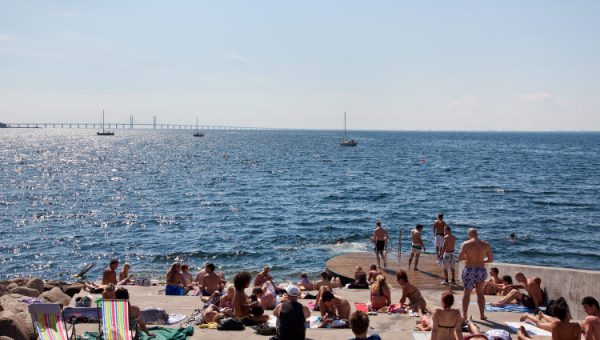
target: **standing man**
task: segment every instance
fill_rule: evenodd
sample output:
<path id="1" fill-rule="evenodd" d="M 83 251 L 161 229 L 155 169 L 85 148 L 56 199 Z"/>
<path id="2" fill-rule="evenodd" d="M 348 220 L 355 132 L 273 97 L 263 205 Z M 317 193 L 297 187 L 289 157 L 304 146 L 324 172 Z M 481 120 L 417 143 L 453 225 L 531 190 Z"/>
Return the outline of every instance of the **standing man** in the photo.
<path id="1" fill-rule="evenodd" d="M 277 332 L 279 340 L 305 340 L 306 326 L 305 328 L 306 321 L 311 315 L 310 310 L 297 301 L 300 294 L 300 289 L 295 286 L 288 286 L 286 293 L 288 301 L 280 304 L 276 306 L 272 314 L 277 317 Z"/>
<path id="2" fill-rule="evenodd" d="M 380 220 L 376 220 L 376 227 L 373 232 L 372 241 L 375 245 L 375 252 L 377 260 L 377 264 L 379 268 L 381 268 L 380 263 L 380 254 L 384 263 L 384 267 L 387 267 L 386 258 L 384 253 L 386 245 L 388 238 L 388 233 L 386 229 L 382 227 Z"/>
<path id="3" fill-rule="evenodd" d="M 443 219 L 444 215 L 440 213 L 437 220 L 433 224 L 433 228 L 434 244 L 436 249 L 436 253 L 438 260 L 442 258 L 443 254 L 444 232 L 444 227 L 447 225 Z"/>
<path id="4" fill-rule="evenodd" d="M 409 270 L 414 256 L 416 256 L 414 270 L 418 270 L 418 264 L 421 251 L 425 251 L 425 247 L 421 236 L 421 232 L 423 229 L 423 225 L 417 224 L 415 228 L 411 232 L 411 237 L 412 241 L 411 252 L 408 265 Z"/>
<path id="5" fill-rule="evenodd" d="M 470 301 L 470 295 L 473 289 L 476 289 L 478 308 L 479 306 L 480 316 L 481 320 L 488 320 L 484 313 L 485 301 L 484 290 L 484 286 L 487 275 L 485 264 L 493 262 L 493 256 L 491 248 L 488 243 L 479 239 L 476 229 L 470 228 L 468 231 L 468 240 L 462 243 L 459 255 L 459 261 L 465 261 L 465 266 L 462 273 L 462 280 L 464 289 L 462 305 L 463 313 L 463 319 L 468 320 L 467 313 Z"/>
<path id="6" fill-rule="evenodd" d="M 442 248 L 443 257 L 442 258 L 442 263 L 445 280 L 441 285 L 449 285 L 448 278 L 448 269 L 450 269 L 452 277 L 451 283 L 456 285 L 455 278 L 455 267 L 457 260 L 455 253 L 455 249 L 456 237 L 452 233 L 450 226 L 446 225 L 444 228 L 445 237 L 444 235 L 444 242 Z"/>
<path id="7" fill-rule="evenodd" d="M 116 271 L 119 265 L 119 261 L 118 259 L 114 259 L 109 262 L 109 267 L 104 270 L 103 272 L 102 279 L 102 285 L 105 286 L 112 282 L 113 285 L 117 285 L 118 281 L 117 280 L 117 275 Z"/>

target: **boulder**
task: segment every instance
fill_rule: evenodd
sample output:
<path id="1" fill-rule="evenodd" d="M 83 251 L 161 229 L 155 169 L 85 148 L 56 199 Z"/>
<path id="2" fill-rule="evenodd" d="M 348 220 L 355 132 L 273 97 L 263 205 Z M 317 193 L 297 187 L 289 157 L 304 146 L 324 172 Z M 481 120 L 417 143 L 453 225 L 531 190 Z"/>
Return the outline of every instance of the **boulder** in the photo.
<path id="1" fill-rule="evenodd" d="M 4 336 L 0 335 L 0 340 L 14 340 L 13 338 L 6 336 Z"/>
<path id="2" fill-rule="evenodd" d="M 42 279 L 38 278 L 33 278 L 27 282 L 26 287 L 29 288 L 36 289 L 40 294 L 44 292 L 44 282 Z"/>
<path id="3" fill-rule="evenodd" d="M 65 294 L 60 288 L 56 287 L 51 290 L 43 293 L 38 297 L 52 303 L 59 303 L 63 305 L 64 306 L 68 306 L 70 302 L 71 298 L 71 297 Z"/>
<path id="4" fill-rule="evenodd" d="M 27 322 L 24 318 L 20 318 L 17 314 L 9 311 L 2 311 L 0 314 L 0 336 L 10 337 L 15 340 L 28 340 L 34 337 L 29 335 L 26 323 Z"/>
<path id="5" fill-rule="evenodd" d="M 26 285 L 27 281 L 28 283 L 28 279 L 24 278 L 14 278 L 16 279 L 11 279 L 7 281 L 10 283 L 14 283 L 18 286 L 21 286 Z"/>
<path id="6" fill-rule="evenodd" d="M 9 290 L 7 289 L 5 288 L 7 287 L 1 286 L 0 287 L 0 297 L 9 293 Z"/>
<path id="7" fill-rule="evenodd" d="M 4 287 L 6 288 L 6 289 L 10 291 L 11 289 L 19 287 L 19 285 L 15 283 L 10 283 Z"/>
<path id="8" fill-rule="evenodd" d="M 79 283 L 74 283 L 69 285 L 59 287 L 63 290 L 63 292 L 66 294 L 71 297 L 72 297 L 80 292 L 83 288 L 83 284 Z"/>
<path id="9" fill-rule="evenodd" d="M 7 294 L 1 297 L 0 298 L 0 305 L 3 307 L 4 311 L 9 311 L 15 313 L 24 312 L 28 312 L 28 305 L 23 302 L 19 302 L 18 300 L 24 297 L 23 295 L 10 293 L 12 294 Z"/>
<path id="10" fill-rule="evenodd" d="M 10 290 L 10 292 L 15 294 L 19 294 L 30 297 L 36 297 L 40 295 L 40 292 L 36 289 L 26 287 L 22 286 L 24 287 L 17 287 Z"/>
<path id="11" fill-rule="evenodd" d="M 30 313 L 28 311 L 24 312 L 18 313 L 16 315 L 17 319 L 22 320 L 24 321 L 24 325 L 23 329 L 28 339 L 35 340 L 37 339 L 35 331 L 33 325 Z"/>

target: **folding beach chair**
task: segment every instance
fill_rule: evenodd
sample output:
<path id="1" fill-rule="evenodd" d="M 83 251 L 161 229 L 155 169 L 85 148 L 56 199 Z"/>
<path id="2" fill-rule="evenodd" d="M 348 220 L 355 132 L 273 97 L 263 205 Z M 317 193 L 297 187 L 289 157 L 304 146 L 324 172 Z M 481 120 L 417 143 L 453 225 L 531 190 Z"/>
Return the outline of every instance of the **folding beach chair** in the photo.
<path id="1" fill-rule="evenodd" d="M 127 300 L 99 300 L 98 304 L 101 315 L 100 333 L 103 340 L 131 340 L 137 338 L 137 322 L 133 322 L 134 328 L 130 327 L 129 304 Z"/>
<path id="2" fill-rule="evenodd" d="M 59 304 L 52 303 L 48 304 L 31 304 L 28 306 L 28 310 L 31 316 L 33 326 L 36 333 L 40 340 L 69 340 L 70 338 L 66 325 L 63 318 L 62 306 Z"/>

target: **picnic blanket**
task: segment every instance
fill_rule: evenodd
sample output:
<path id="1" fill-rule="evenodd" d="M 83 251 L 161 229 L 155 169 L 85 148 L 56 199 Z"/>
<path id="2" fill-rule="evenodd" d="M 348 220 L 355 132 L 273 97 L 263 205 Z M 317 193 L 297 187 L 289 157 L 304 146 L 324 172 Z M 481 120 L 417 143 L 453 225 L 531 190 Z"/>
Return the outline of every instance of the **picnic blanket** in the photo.
<path id="1" fill-rule="evenodd" d="M 505 324 L 512 330 L 516 332 L 521 326 L 523 326 L 529 334 L 541 336 L 552 336 L 552 333 L 549 332 L 545 330 L 539 328 L 529 323 L 521 322 L 506 322 Z"/>
<path id="2" fill-rule="evenodd" d="M 414 340 L 430 340 L 431 332 L 413 332 L 412 334 Z"/>
<path id="3" fill-rule="evenodd" d="M 138 331 L 138 340 L 186 340 L 190 336 L 192 336 L 194 331 L 192 326 L 184 328 L 168 328 L 156 326 L 154 327 L 149 327 L 148 330 L 149 332 L 154 334 L 156 337 L 150 337 L 145 333 L 141 331 Z M 85 332 L 82 338 L 93 340 L 101 340 L 97 332 Z"/>
<path id="4" fill-rule="evenodd" d="M 504 312 L 525 313 L 527 312 L 532 313 L 536 311 L 523 306 L 518 304 L 509 304 L 499 307 L 501 306 L 493 306 L 490 304 L 486 304 L 485 307 L 485 311 L 488 312 Z"/>
<path id="5" fill-rule="evenodd" d="M 348 328 L 348 324 L 346 321 L 342 320 L 335 320 L 332 325 L 331 325 L 326 328 L 320 328 L 320 327 L 322 323 L 322 318 L 319 316 L 312 316 L 308 319 L 307 324 L 307 328 L 311 328 L 316 329 L 316 328 L 325 329 L 347 328 Z"/>

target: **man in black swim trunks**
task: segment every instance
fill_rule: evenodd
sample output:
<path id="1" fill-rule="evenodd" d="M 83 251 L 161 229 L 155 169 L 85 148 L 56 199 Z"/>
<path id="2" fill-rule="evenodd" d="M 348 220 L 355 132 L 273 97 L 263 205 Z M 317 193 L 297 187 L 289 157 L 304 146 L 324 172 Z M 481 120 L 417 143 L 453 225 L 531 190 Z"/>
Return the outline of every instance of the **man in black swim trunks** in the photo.
<path id="1" fill-rule="evenodd" d="M 373 233 L 372 241 L 375 245 L 375 252 L 377 260 L 377 264 L 381 269 L 380 262 L 380 254 L 384 263 L 384 267 L 387 267 L 386 258 L 384 253 L 386 245 L 388 238 L 388 233 L 386 229 L 382 227 L 380 220 L 376 220 L 376 227 Z"/>

